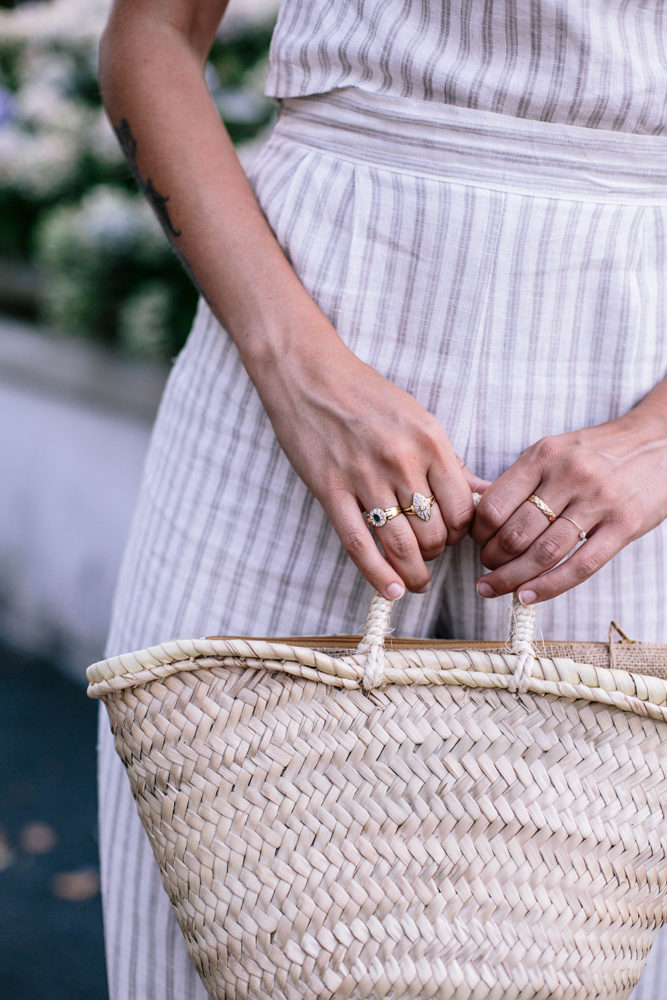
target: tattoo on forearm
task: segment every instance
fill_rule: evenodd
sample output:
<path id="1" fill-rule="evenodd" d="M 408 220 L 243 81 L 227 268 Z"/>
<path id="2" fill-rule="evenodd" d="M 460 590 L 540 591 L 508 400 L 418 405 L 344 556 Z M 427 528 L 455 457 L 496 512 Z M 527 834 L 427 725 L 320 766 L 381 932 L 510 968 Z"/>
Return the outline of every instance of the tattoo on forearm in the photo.
<path id="1" fill-rule="evenodd" d="M 114 126 L 114 130 L 119 141 L 120 145 L 138 184 L 154 210 L 167 235 L 173 238 L 178 238 L 182 231 L 175 228 L 172 222 L 167 206 L 169 198 L 157 191 L 150 177 L 144 180 L 138 168 L 137 161 L 137 142 L 133 135 L 128 121 L 124 117 L 118 126 Z"/>
<path id="2" fill-rule="evenodd" d="M 183 251 L 174 241 L 181 236 L 182 230 L 176 229 L 172 222 L 167 206 L 169 198 L 156 190 L 151 178 L 143 179 L 139 170 L 137 162 L 137 141 L 133 135 L 128 121 L 124 117 L 118 126 L 113 126 L 122 150 L 128 162 L 132 172 L 141 190 L 151 205 L 183 266 L 200 294 L 208 301 L 208 299 L 197 281 Z"/>

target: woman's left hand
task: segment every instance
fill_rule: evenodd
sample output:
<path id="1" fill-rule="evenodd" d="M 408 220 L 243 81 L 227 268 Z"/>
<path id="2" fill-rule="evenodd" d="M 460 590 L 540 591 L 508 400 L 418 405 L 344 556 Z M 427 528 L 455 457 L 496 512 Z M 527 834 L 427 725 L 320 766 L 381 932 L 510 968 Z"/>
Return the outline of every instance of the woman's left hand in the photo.
<path id="1" fill-rule="evenodd" d="M 479 578 L 476 588 L 481 597 L 493 597 L 517 591 L 521 603 L 530 604 L 553 598 L 589 578 L 626 545 L 658 525 L 667 515 L 667 407 L 648 399 L 625 416 L 594 427 L 543 438 L 526 450 L 482 495 L 471 530 L 472 537 L 481 547 L 482 564 L 493 571 Z M 536 495 L 557 517 L 553 521 L 528 498 Z"/>

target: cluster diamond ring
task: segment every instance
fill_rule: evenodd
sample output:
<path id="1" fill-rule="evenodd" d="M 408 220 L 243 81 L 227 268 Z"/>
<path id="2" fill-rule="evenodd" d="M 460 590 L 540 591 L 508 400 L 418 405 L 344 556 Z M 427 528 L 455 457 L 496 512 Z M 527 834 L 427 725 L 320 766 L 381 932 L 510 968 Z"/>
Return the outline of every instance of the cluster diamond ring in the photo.
<path id="1" fill-rule="evenodd" d="M 435 500 L 435 496 L 426 497 L 418 492 L 414 492 L 411 504 L 407 507 L 402 508 L 403 513 L 410 515 L 414 515 L 427 522 L 431 516 L 431 508 Z"/>
<path id="2" fill-rule="evenodd" d="M 383 509 L 378 507 L 374 508 L 365 514 L 366 521 L 372 527 L 376 528 L 381 527 L 393 518 L 398 516 L 405 512 L 400 506 L 394 506 L 389 508 Z"/>

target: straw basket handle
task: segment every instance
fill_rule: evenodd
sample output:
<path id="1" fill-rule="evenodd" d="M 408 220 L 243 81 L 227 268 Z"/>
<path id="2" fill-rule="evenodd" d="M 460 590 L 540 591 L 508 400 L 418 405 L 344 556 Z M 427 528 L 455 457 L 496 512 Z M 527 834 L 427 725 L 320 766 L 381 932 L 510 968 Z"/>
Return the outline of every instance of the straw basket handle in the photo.
<path id="1" fill-rule="evenodd" d="M 363 636 L 356 653 L 366 657 L 364 672 L 363 685 L 365 689 L 371 689 L 381 685 L 384 677 L 385 649 L 385 640 L 389 631 L 390 619 L 393 602 L 383 597 L 379 592 L 375 591 L 370 606 Z M 513 600 L 509 641 L 510 652 L 516 655 L 516 664 L 510 680 L 510 690 L 522 692 L 527 690 L 535 655 L 533 643 L 535 635 L 535 606 L 522 606 L 514 593 Z M 473 492 L 473 499 L 476 506 L 480 499 L 480 495 Z"/>

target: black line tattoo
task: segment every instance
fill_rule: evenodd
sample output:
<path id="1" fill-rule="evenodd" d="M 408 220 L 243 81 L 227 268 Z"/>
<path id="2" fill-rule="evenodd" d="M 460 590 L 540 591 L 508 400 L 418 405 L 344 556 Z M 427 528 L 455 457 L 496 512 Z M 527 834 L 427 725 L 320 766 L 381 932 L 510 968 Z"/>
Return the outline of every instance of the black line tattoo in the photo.
<path id="1" fill-rule="evenodd" d="M 181 236 L 182 230 L 174 228 L 167 206 L 169 198 L 157 191 L 150 177 L 145 181 L 141 175 L 137 162 L 137 141 L 133 135 L 128 121 L 124 117 L 118 126 L 112 126 L 132 172 L 140 188 L 152 207 L 161 225 L 180 261 L 198 291 L 210 305 L 209 301 L 196 279 L 190 266 L 182 250 L 176 244 L 174 240 Z"/>
<path id="2" fill-rule="evenodd" d="M 169 237 L 178 238 L 183 230 L 176 230 L 171 220 L 167 206 L 169 198 L 157 191 L 150 177 L 144 181 L 137 164 L 137 142 L 133 135 L 128 121 L 124 117 L 118 126 L 113 126 L 122 150 L 129 164 L 130 168 L 142 191 L 151 205 L 163 228 Z"/>

